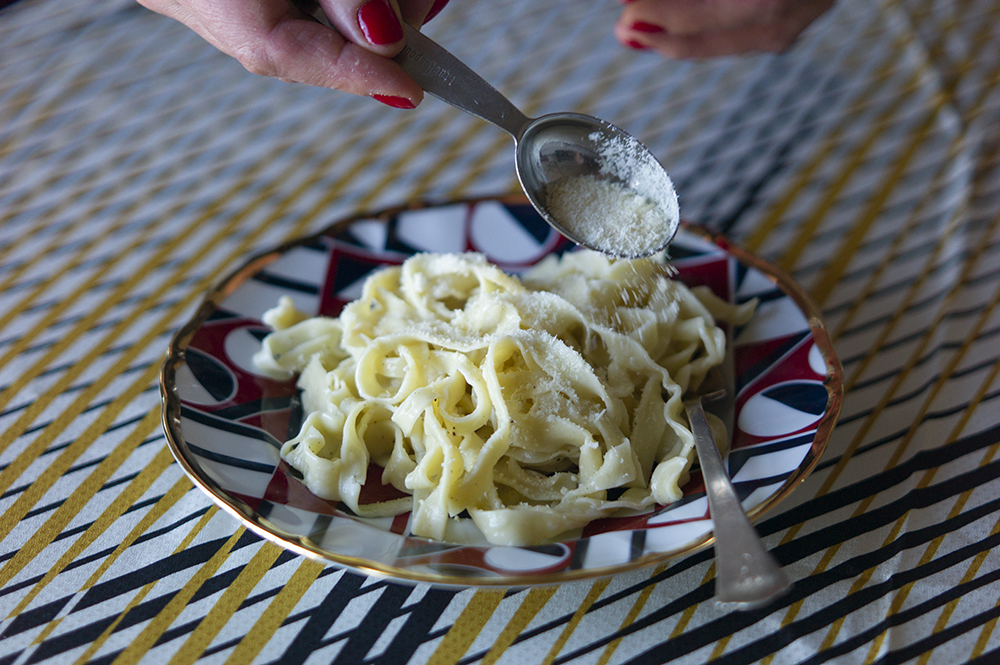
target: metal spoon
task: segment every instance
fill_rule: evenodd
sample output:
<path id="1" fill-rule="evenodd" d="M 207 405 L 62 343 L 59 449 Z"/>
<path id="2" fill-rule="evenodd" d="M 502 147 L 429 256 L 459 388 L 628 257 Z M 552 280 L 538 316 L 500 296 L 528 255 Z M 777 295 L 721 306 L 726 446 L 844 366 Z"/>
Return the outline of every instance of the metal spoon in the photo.
<path id="1" fill-rule="evenodd" d="M 789 579 L 771 554 L 767 551 L 746 514 L 734 490 L 706 417 L 702 402 L 720 399 L 726 395 L 725 387 L 684 402 L 685 409 L 692 428 L 699 462 L 705 485 L 713 526 L 716 561 L 716 582 L 715 599 L 718 604 L 744 610 L 763 606 L 782 594 L 790 587 Z"/>
<path id="2" fill-rule="evenodd" d="M 509 133 L 515 139 L 515 161 L 518 178 L 530 202 L 551 226 L 577 244 L 617 257 L 636 258 L 653 254 L 663 249 L 670 243 L 679 225 L 678 199 L 669 177 L 654 156 L 632 136 L 611 124 L 591 116 L 572 113 L 556 113 L 533 119 L 526 117 L 513 104 L 453 55 L 411 26 L 403 24 L 407 44 L 395 60 L 426 92 L 462 110 L 494 124 Z M 612 183 L 622 189 L 623 200 L 642 209 L 638 217 L 620 215 L 620 206 L 611 206 L 606 215 L 583 220 L 594 213 L 593 205 L 581 210 L 562 204 L 566 199 L 552 192 L 556 183 L 576 184 L 575 191 L 591 186 L 590 177 L 601 183 Z"/>

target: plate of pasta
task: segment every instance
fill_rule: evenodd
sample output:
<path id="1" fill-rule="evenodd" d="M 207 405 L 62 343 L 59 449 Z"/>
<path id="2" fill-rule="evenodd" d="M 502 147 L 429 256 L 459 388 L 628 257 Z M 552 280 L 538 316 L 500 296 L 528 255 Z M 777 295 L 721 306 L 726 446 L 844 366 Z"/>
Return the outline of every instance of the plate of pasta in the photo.
<path id="1" fill-rule="evenodd" d="M 164 430 L 172 453 L 193 482 L 223 509 L 262 537 L 310 558 L 398 580 L 460 586 L 527 586 L 603 576 L 668 560 L 711 545 L 712 525 L 683 404 L 715 372 L 727 378 L 731 400 L 713 421 L 736 490 L 754 520 L 792 492 L 818 462 L 840 410 L 841 372 L 818 310 L 788 276 L 721 238 L 684 226 L 666 256 L 620 262 L 574 246 L 551 229 L 522 197 L 501 197 L 436 204 L 419 204 L 343 219 L 324 231 L 252 258 L 209 292 L 196 314 L 174 335 L 161 374 Z"/>

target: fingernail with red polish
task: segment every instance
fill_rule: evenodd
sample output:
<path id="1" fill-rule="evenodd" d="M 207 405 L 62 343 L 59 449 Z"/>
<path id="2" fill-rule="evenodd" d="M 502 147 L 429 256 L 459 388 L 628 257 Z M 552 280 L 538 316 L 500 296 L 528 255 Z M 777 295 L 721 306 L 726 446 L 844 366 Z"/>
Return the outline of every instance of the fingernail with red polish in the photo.
<path id="1" fill-rule="evenodd" d="M 386 45 L 395 43 L 403 39 L 402 27 L 388 0 L 370 0 L 358 9 L 358 21 L 362 31 L 369 42 L 374 45 Z"/>
<path id="2" fill-rule="evenodd" d="M 426 16 L 424 20 L 424 25 L 440 13 L 445 7 L 449 2 L 449 0 L 436 0 L 431 7 Z"/>
<path id="3" fill-rule="evenodd" d="M 372 94 L 372 98 L 391 107 L 401 109 L 412 109 L 416 106 L 409 98 L 388 95 Z"/>
<path id="4" fill-rule="evenodd" d="M 647 50 L 648 46 L 636 41 L 632 40 L 626 40 L 622 43 L 629 48 L 637 50 Z"/>
<path id="5" fill-rule="evenodd" d="M 665 32 L 665 28 L 662 26 L 641 21 L 637 21 L 632 24 L 630 28 L 632 30 L 638 32 L 650 34 L 657 34 Z"/>

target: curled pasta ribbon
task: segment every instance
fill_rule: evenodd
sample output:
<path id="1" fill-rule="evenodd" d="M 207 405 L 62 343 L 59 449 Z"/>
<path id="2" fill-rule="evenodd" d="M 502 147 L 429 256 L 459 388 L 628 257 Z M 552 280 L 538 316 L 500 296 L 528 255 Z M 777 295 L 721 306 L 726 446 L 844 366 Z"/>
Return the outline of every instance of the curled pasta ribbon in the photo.
<path id="1" fill-rule="evenodd" d="M 715 320 L 747 321 L 754 305 L 736 307 L 670 279 L 662 260 L 616 261 L 588 251 L 546 259 L 520 278 L 508 275 L 476 254 L 421 254 L 369 276 L 359 299 L 346 306 L 338 318 L 308 317 L 284 297 L 264 318 L 272 328 L 255 359 L 260 370 L 281 377 L 297 376 L 306 415 L 298 435 L 283 445 L 282 456 L 301 473 L 309 490 L 324 499 L 340 501 L 360 516 L 385 516 L 411 511 L 410 531 L 415 535 L 454 542 L 474 541 L 466 514 L 489 543 L 528 546 L 571 534 L 596 518 L 678 501 L 693 459 L 693 439 L 681 401 L 725 355 L 725 336 Z M 381 481 L 411 496 L 373 504 L 359 501 L 363 484 Z M 380 479 L 367 478 L 372 462 L 384 469 Z"/>

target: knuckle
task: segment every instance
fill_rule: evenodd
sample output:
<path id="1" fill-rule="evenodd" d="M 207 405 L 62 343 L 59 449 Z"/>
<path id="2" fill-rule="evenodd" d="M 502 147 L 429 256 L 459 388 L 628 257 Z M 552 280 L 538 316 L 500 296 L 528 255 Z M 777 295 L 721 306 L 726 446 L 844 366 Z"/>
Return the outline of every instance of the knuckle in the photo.
<path id="1" fill-rule="evenodd" d="M 278 72 L 275 62 L 270 50 L 266 44 L 245 44 L 235 49 L 234 57 L 249 72 L 257 75 L 266 76 L 276 76 Z"/>

